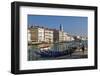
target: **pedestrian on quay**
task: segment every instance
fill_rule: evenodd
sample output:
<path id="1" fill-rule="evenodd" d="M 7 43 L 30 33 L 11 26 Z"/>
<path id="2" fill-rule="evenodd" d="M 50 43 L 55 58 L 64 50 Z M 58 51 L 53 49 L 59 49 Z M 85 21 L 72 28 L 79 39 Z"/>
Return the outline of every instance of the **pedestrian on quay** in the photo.
<path id="1" fill-rule="evenodd" d="M 72 53 L 73 49 L 71 47 L 69 52 L 70 56 L 72 56 Z"/>
<path id="2" fill-rule="evenodd" d="M 82 47 L 82 51 L 84 54 L 85 49 L 84 44 Z"/>

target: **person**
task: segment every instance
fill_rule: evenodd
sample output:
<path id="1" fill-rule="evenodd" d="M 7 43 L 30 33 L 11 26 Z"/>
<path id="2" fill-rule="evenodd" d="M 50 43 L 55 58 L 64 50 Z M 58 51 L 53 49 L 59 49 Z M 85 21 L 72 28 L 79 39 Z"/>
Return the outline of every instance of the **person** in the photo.
<path id="1" fill-rule="evenodd" d="M 70 56 L 72 56 L 72 53 L 73 49 L 71 47 L 69 52 Z"/>
<path id="2" fill-rule="evenodd" d="M 84 44 L 82 47 L 82 51 L 84 54 L 85 49 Z"/>

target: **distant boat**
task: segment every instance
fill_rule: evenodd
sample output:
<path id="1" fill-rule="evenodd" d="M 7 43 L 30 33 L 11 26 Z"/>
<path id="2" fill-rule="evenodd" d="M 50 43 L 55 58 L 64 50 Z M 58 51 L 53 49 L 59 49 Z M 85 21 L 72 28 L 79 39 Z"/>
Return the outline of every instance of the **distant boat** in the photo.
<path id="1" fill-rule="evenodd" d="M 43 46 L 38 48 L 40 48 L 40 50 L 49 50 L 50 48 L 50 46 Z"/>

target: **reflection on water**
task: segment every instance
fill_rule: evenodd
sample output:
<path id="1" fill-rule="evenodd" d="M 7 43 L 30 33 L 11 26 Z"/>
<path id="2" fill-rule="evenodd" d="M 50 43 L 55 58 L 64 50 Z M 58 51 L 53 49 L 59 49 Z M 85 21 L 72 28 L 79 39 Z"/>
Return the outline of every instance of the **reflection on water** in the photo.
<path id="1" fill-rule="evenodd" d="M 69 49 L 73 47 L 78 47 L 76 48 L 80 47 L 80 48 L 84 45 L 85 48 L 87 48 L 87 41 L 70 41 L 72 42 L 68 42 L 56 43 L 50 43 L 52 44 L 44 43 L 40 44 L 28 45 L 28 60 L 41 60 L 41 57 L 43 60 L 41 53 L 46 54 L 47 53 L 50 53 L 46 55 L 48 55 L 50 54 L 57 55 L 53 53 L 62 53 L 62 52 L 66 53 L 63 51 L 68 51 Z M 43 59 L 47 59 L 49 58 L 45 58 L 48 56 L 44 56 L 46 57 Z M 59 54 L 59 55 L 60 55 L 61 54 Z M 65 55 L 65 54 L 64 53 L 64 55 Z M 45 52 L 45 53 L 44 53 L 44 52 Z"/>

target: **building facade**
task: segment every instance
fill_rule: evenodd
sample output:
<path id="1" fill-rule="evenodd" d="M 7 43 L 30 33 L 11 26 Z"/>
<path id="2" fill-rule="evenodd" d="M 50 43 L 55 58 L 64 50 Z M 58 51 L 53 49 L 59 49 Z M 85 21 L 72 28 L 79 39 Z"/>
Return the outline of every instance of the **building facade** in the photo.
<path id="1" fill-rule="evenodd" d="M 53 41 L 56 42 L 54 43 L 59 42 L 59 30 L 54 29 L 53 32 Z"/>
<path id="2" fill-rule="evenodd" d="M 29 28 L 31 35 L 31 41 L 34 42 L 38 42 L 38 28 L 34 28 L 33 27 Z"/>
<path id="3" fill-rule="evenodd" d="M 51 43 L 55 42 L 53 43 L 60 42 L 73 41 L 74 39 L 74 37 L 70 35 L 63 31 L 63 27 L 64 26 L 60 25 L 60 29 L 59 30 L 55 29 L 51 29 L 38 26 L 33 26 L 29 28 L 28 29 L 28 41 L 34 42 L 38 42 L 41 43 L 42 42 Z"/>
<path id="4" fill-rule="evenodd" d="M 37 28 L 38 30 L 38 42 L 44 42 L 45 38 L 44 37 L 44 28 Z"/>
<path id="5" fill-rule="evenodd" d="M 64 40 L 64 32 L 63 31 L 59 31 L 59 42 L 63 42 Z"/>
<path id="6" fill-rule="evenodd" d="M 53 30 L 46 28 L 45 29 L 44 34 L 44 38 L 45 42 L 50 43 L 54 42 L 53 41 Z"/>
<path id="7" fill-rule="evenodd" d="M 31 42 L 31 33 L 29 29 L 28 30 L 28 42 Z"/>
<path id="8" fill-rule="evenodd" d="M 53 41 L 53 30 L 46 28 L 37 26 L 33 26 L 35 27 L 32 27 L 28 29 L 30 32 L 31 36 L 30 40 L 33 42 L 43 42 L 52 43 Z M 29 33 L 28 34 L 29 36 Z"/>

